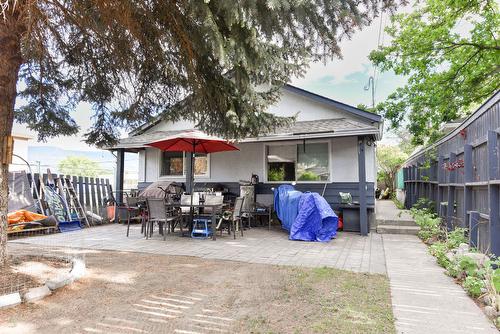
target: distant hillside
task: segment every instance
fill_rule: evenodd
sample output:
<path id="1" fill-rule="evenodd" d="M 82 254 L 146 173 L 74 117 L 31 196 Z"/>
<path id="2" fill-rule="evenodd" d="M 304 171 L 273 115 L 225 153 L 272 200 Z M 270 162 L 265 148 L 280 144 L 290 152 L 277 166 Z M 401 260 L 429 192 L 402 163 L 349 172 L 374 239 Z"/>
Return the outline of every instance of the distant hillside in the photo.
<path id="1" fill-rule="evenodd" d="M 59 162 L 69 156 L 75 156 L 86 157 L 100 163 L 102 168 L 108 170 L 112 173 L 116 165 L 116 158 L 108 151 L 95 149 L 97 150 L 93 151 L 67 150 L 52 146 L 28 146 L 28 160 L 31 164 L 36 165 L 36 161 L 40 161 L 42 170 L 49 168 L 54 172 L 57 172 L 57 166 Z M 125 163 L 125 170 L 130 171 L 138 171 L 138 154 L 126 154 Z"/>

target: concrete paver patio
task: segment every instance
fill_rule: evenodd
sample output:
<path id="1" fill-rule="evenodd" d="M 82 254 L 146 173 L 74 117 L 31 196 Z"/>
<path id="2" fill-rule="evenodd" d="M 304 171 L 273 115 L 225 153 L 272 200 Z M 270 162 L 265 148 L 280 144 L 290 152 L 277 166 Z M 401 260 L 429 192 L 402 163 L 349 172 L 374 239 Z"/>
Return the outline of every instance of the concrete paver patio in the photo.
<path id="1" fill-rule="evenodd" d="M 10 242 L 37 245 L 86 248 L 88 249 L 138 252 L 166 255 L 176 255 L 193 256 L 212 259 L 240 261 L 252 263 L 314 267 L 326 266 L 358 272 L 386 274 L 385 259 L 381 235 L 372 232 L 369 237 L 363 237 L 354 233 L 339 233 L 337 238 L 327 243 L 290 241 L 286 233 L 281 229 L 253 228 L 246 231 L 243 238 L 239 237 L 235 240 L 226 234 L 215 241 L 211 240 L 200 240 L 180 237 L 176 234 L 168 235 L 165 242 L 157 233 L 151 240 L 145 240 L 140 233 L 140 226 L 131 227 L 130 237 L 126 238 L 126 227 L 122 225 L 107 225 L 78 231 L 14 240 Z"/>

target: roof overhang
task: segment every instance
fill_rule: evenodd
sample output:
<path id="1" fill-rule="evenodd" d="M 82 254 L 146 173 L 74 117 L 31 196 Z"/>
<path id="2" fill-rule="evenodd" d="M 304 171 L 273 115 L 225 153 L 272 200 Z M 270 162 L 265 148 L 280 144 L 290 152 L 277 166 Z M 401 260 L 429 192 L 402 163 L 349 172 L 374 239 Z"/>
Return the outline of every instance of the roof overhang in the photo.
<path id="1" fill-rule="evenodd" d="M 295 134 L 291 133 L 266 136 L 249 138 L 246 138 L 239 141 L 241 143 L 267 142 L 280 141 L 302 140 L 307 139 L 313 139 L 332 138 L 337 137 L 360 136 L 373 136 L 377 141 L 380 132 L 377 130 L 359 130 L 357 131 L 334 131 L 325 133 L 309 134 Z"/>

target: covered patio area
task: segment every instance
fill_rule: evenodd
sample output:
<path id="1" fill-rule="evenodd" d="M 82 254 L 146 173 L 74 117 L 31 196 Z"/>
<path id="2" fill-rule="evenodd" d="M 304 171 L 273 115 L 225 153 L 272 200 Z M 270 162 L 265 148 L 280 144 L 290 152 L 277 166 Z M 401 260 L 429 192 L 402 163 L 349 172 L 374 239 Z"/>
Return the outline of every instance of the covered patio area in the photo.
<path id="1" fill-rule="evenodd" d="M 289 241 L 287 233 L 280 229 L 254 228 L 245 231 L 245 237 L 234 239 L 226 234 L 222 237 L 218 236 L 217 241 L 207 240 L 200 240 L 180 237 L 176 234 L 168 235 L 165 242 L 157 233 L 152 239 L 145 240 L 140 231 L 140 226 L 136 225 L 131 227 L 130 236 L 126 238 L 126 226 L 113 224 L 73 232 L 19 239 L 10 242 L 11 246 L 21 243 L 36 246 L 63 247 L 130 252 L 146 253 L 158 255 L 168 255 L 189 256 L 210 259 L 238 261 L 250 263 L 312 267 L 329 267 L 359 272 L 386 274 L 386 267 L 382 236 L 373 232 L 364 238 L 357 233 L 340 232 L 337 238 L 328 243 Z"/>

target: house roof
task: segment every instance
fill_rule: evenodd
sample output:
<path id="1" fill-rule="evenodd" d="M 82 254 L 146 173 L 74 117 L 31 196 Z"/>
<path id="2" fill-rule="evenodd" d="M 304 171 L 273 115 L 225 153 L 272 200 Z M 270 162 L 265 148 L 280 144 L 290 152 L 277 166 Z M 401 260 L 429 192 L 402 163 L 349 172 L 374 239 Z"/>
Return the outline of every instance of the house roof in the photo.
<path id="1" fill-rule="evenodd" d="M 383 120 L 381 116 L 377 114 L 368 112 L 347 104 L 331 99 L 303 89 L 298 87 L 287 84 L 283 88 L 283 89 L 293 93 L 297 94 L 328 106 L 333 107 L 371 122 L 380 122 Z M 161 115 L 156 117 L 156 118 L 149 122 L 144 124 L 130 132 L 129 135 L 133 136 L 141 134 L 156 125 L 162 121 Z"/>
<path id="2" fill-rule="evenodd" d="M 379 137 L 380 131 L 378 127 L 365 124 L 351 119 L 343 118 L 333 118 L 331 119 L 324 119 L 309 121 L 298 121 L 289 126 L 277 128 L 274 132 L 256 137 L 252 138 L 246 138 L 239 141 L 241 143 L 290 140 L 339 137 L 361 135 L 371 135 L 375 137 Z M 152 131 L 122 139 L 119 143 L 109 149 L 115 149 L 124 148 L 130 151 L 136 151 L 146 147 L 146 144 L 165 137 L 174 135 L 187 130 L 163 131 Z"/>

